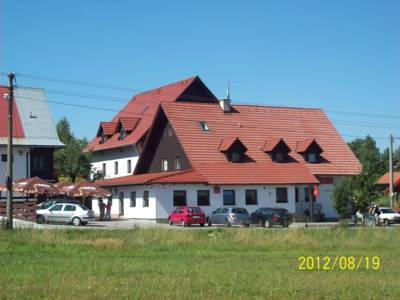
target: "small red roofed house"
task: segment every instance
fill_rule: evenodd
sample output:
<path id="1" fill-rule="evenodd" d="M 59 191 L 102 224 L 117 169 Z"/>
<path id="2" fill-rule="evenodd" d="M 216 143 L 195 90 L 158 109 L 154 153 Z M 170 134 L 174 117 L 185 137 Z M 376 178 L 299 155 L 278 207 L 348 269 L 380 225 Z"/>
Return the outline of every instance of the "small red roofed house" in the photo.
<path id="1" fill-rule="evenodd" d="M 245 105 L 232 105 L 225 100 L 218 101 L 197 76 L 180 83 L 171 84 L 171 92 L 165 91 L 165 87 L 144 94 L 144 99 L 135 98 L 111 121 L 118 123 L 115 133 L 109 137 L 100 127 L 96 137 L 89 146 L 101 157 L 106 157 L 106 150 L 130 146 L 136 153 L 133 174 L 125 174 L 121 177 L 109 176 L 97 183 L 113 191 L 113 212 L 121 217 L 158 220 L 167 218 L 169 213 L 180 205 L 200 205 L 207 214 L 222 206 L 237 206 L 245 208 L 251 213 L 262 207 L 280 207 L 298 215 L 309 214 L 313 197 L 312 188 L 317 184 L 319 192 L 314 200 L 314 211 L 328 219 L 338 218 L 338 214 L 332 206 L 330 197 L 336 182 L 344 176 L 355 176 L 360 170 L 359 162 L 323 111 L 315 109 Z M 140 119 L 123 140 L 119 138 L 123 125 L 120 117 L 127 117 L 129 111 L 135 113 L 131 116 Z M 148 107 L 147 112 L 141 117 L 137 114 L 142 107 Z"/>

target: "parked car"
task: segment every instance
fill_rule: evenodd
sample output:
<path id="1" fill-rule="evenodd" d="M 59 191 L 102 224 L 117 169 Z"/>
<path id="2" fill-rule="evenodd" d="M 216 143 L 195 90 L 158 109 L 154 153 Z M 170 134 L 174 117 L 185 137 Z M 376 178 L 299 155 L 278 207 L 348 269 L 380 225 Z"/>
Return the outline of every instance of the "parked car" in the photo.
<path id="1" fill-rule="evenodd" d="M 54 205 L 60 203 L 69 203 L 80 204 L 80 202 L 75 200 L 69 199 L 53 199 L 41 203 L 37 205 L 37 209 L 45 209 L 49 208 Z"/>
<path id="2" fill-rule="evenodd" d="M 90 221 L 95 221 L 94 211 L 90 210 L 85 206 L 81 204 L 69 203 L 58 203 L 48 208 L 42 209 L 38 209 L 36 212 L 36 220 L 39 224 L 51 222 L 70 223 L 76 226 L 82 225 L 86 225 Z"/>
<path id="3" fill-rule="evenodd" d="M 379 223 L 384 225 L 389 226 L 390 224 L 399 223 L 400 223 L 400 214 L 393 209 L 391 208 L 384 207 L 380 207 L 379 210 L 380 211 L 379 218 Z"/>
<path id="4" fill-rule="evenodd" d="M 207 222 L 210 227 L 212 224 L 216 224 L 223 225 L 229 227 L 232 225 L 238 225 L 249 226 L 250 221 L 249 218 L 249 214 L 246 209 L 237 207 L 221 207 L 211 213 L 208 217 Z"/>
<path id="5" fill-rule="evenodd" d="M 170 213 L 168 220 L 168 223 L 171 225 L 176 224 L 180 224 L 184 227 L 189 226 L 193 224 L 199 224 L 203 228 L 206 222 L 206 218 L 205 214 L 200 207 L 192 206 L 178 206 L 174 211 Z"/>
<path id="6" fill-rule="evenodd" d="M 288 227 L 292 222 L 292 217 L 286 209 L 280 208 L 273 208 L 263 207 L 265 208 L 260 208 L 250 215 L 250 219 L 252 224 L 258 224 L 262 227 L 267 227 L 267 228 L 271 227 L 275 225 L 280 225 L 284 227 Z"/>

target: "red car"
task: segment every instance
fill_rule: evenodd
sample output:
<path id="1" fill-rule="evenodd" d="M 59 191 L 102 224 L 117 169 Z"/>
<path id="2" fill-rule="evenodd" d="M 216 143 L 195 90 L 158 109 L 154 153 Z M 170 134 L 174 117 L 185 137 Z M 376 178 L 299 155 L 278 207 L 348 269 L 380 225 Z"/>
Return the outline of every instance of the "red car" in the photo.
<path id="1" fill-rule="evenodd" d="M 205 214 L 200 207 L 190 206 L 180 206 L 175 209 L 175 211 L 171 212 L 168 219 L 168 223 L 171 225 L 176 224 L 180 224 L 184 227 L 189 226 L 193 224 L 198 224 L 202 227 L 204 226 L 207 220 L 206 221 L 206 216 Z"/>

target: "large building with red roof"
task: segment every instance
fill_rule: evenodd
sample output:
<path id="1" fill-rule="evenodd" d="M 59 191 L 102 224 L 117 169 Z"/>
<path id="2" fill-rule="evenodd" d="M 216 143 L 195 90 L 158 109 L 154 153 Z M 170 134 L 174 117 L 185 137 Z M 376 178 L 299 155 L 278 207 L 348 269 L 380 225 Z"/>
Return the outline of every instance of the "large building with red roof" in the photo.
<path id="1" fill-rule="evenodd" d="M 359 162 L 323 111 L 319 109 L 242 105 L 232 105 L 229 99 L 218 100 L 197 76 L 135 96 L 121 112 L 110 122 L 101 123 L 97 135 L 89 145 L 95 156 L 97 167 L 106 171 L 106 178 L 98 182 L 101 186 L 109 188 L 113 191 L 113 213 L 128 218 L 163 219 L 179 205 L 199 205 L 208 213 L 222 206 L 241 206 L 252 212 L 261 207 L 281 207 L 299 215 L 309 215 L 311 210 L 328 219 L 338 216 L 331 204 L 330 196 L 337 181 L 344 176 L 355 176 L 360 170 Z M 117 151 L 122 159 L 127 159 L 124 174 L 119 173 L 120 158 L 107 165 L 106 159 L 108 151 Z M 315 197 L 312 191 L 317 187 L 318 193 Z M 114 174 L 107 174 L 109 166 Z M 314 197 L 314 205 L 309 205 Z"/>

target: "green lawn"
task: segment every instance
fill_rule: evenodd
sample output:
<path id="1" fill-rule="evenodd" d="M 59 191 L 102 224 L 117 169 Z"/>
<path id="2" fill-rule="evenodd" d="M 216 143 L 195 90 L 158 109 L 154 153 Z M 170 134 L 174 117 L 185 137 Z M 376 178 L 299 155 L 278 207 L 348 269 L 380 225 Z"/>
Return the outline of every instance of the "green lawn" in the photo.
<path id="1" fill-rule="evenodd" d="M 272 230 L 231 228 L 233 229 L 200 230 L 135 229 L 122 231 L 66 230 L 17 230 L 13 232 L 0 231 L 0 299 L 132 299 L 136 298 L 173 299 L 270 298 L 295 298 L 299 299 L 320 298 L 340 299 L 347 298 L 395 298 L 400 296 L 400 228 L 359 229 L 355 230 L 342 228 L 332 229 Z M 369 256 L 378 255 L 381 259 L 381 268 L 377 271 L 361 268 L 357 271 L 298 271 L 298 259 L 300 255 L 325 256 Z"/>

